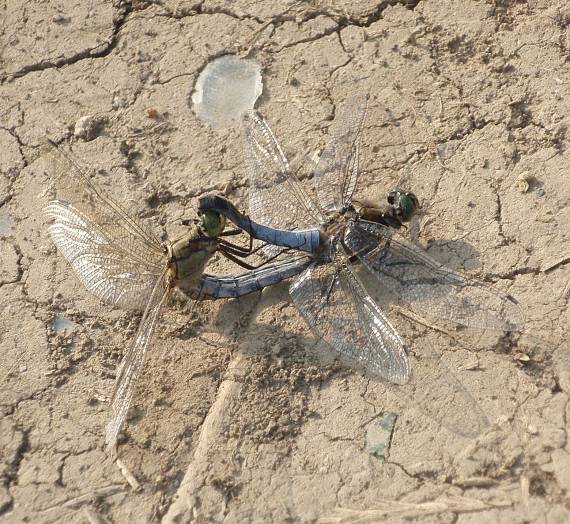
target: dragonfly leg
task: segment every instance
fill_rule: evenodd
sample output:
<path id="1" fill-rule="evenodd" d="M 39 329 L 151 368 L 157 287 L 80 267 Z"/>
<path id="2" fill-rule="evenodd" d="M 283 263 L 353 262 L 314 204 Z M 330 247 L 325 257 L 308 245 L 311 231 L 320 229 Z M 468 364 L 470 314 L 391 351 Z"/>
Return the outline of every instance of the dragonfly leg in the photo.
<path id="1" fill-rule="evenodd" d="M 248 250 L 248 254 L 254 254 L 263 249 L 268 243 L 264 242 L 256 248 L 253 248 L 253 238 L 250 234 L 250 246 Z M 246 232 L 240 229 L 234 229 L 225 231 L 218 236 L 233 236 L 241 234 Z M 274 258 L 279 255 L 275 255 L 268 259 L 268 261 Z M 284 251 L 288 251 L 287 247 Z"/>
<path id="2" fill-rule="evenodd" d="M 239 256 L 248 256 L 257 252 L 265 246 L 263 245 L 253 249 L 253 236 L 249 234 L 249 246 L 246 248 L 242 246 L 232 243 L 226 240 L 219 240 L 220 245 L 225 246 L 231 248 L 236 252 L 232 253 Z M 237 229 L 228 231 L 228 234 L 233 235 L 243 232 L 241 229 Z"/>
<path id="3" fill-rule="evenodd" d="M 235 236 L 244 233 L 244 231 L 238 228 L 234 229 L 228 230 L 224 230 L 219 236 Z"/>
<path id="4" fill-rule="evenodd" d="M 227 258 L 242 267 L 246 269 L 258 269 L 263 267 L 273 262 L 277 258 L 290 250 L 287 249 L 267 259 L 256 265 L 251 265 L 240 259 L 249 256 L 240 252 L 235 252 L 230 247 L 222 245 L 220 248 L 220 252 Z M 258 250 L 257 249 L 249 253 L 251 254 Z"/>
<path id="5" fill-rule="evenodd" d="M 218 241 L 219 245 L 232 251 L 234 255 L 246 257 L 252 254 L 252 250 L 253 242 L 250 236 L 250 243 L 247 248 L 230 242 L 226 240 L 219 239 Z"/>
<path id="6" fill-rule="evenodd" d="M 239 257 L 244 255 L 237 255 L 229 251 L 228 248 L 219 249 L 223 256 L 227 258 L 241 267 L 245 269 L 252 270 L 257 268 L 255 266 L 248 264 Z"/>

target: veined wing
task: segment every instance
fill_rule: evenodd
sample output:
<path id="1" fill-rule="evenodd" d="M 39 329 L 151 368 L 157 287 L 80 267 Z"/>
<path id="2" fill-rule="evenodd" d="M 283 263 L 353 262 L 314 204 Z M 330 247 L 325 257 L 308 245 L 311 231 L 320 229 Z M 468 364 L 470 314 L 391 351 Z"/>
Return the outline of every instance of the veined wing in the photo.
<path id="1" fill-rule="evenodd" d="M 157 321 L 161 310 L 169 294 L 169 289 L 167 283 L 167 269 L 165 269 L 155 284 L 142 317 L 134 339 L 129 349 L 119 367 L 112 401 L 113 419 L 108 425 L 105 440 L 107 448 L 111 450 L 115 448 L 118 435 L 125 421 L 133 394 L 137 379 Z"/>
<path id="2" fill-rule="evenodd" d="M 252 110 L 247 112 L 243 120 L 244 150 L 250 185 L 250 215 L 256 221 L 266 226 L 288 230 L 301 229 L 319 226 L 323 218 L 320 211 L 299 181 L 290 171 L 288 163 L 277 141 L 268 125 L 258 113 Z"/>
<path id="3" fill-rule="evenodd" d="M 359 141 L 361 127 L 365 116 L 367 103 L 367 94 L 360 92 L 349 98 L 341 108 L 330 128 L 330 140 L 321 154 L 314 172 L 314 181 L 320 204 L 323 209 L 330 212 L 339 211 L 346 205 L 350 203 L 357 183 L 359 156 Z"/>
<path id="4" fill-rule="evenodd" d="M 290 293 L 294 303 L 310 325 L 322 339 L 340 353 L 353 359 L 387 380 L 401 384 L 408 381 L 410 369 L 404 346 L 396 330 L 367 293 L 359 280 L 349 267 L 349 262 L 343 254 L 336 253 L 334 263 L 324 264 L 313 263 L 290 288 Z"/>
<path id="5" fill-rule="evenodd" d="M 104 195 L 92 182 L 88 173 L 81 169 L 71 157 L 49 140 L 46 145 L 47 153 L 44 157 L 47 161 L 47 167 L 53 188 L 60 199 L 49 203 L 44 210 L 54 221 L 49 230 L 56 245 L 78 274 L 84 285 L 99 298 L 109 304 L 124 308 L 143 309 L 154 286 L 165 265 L 165 255 L 159 241 L 112 199 Z"/>
<path id="6" fill-rule="evenodd" d="M 81 168 L 69 154 L 52 142 L 48 141 L 45 148 L 47 153 L 43 156 L 47 162 L 47 171 L 52 183 L 51 187 L 55 190 L 55 198 L 69 203 L 92 223 L 96 224 L 101 232 L 123 250 L 131 252 L 131 258 L 158 264 L 162 262 L 164 255 L 160 242 L 150 230 L 127 213 L 122 206 L 106 195 L 93 183 L 89 172 Z"/>
<path id="7" fill-rule="evenodd" d="M 347 246 L 379 280 L 381 284 L 391 290 L 410 308 L 420 314 L 452 321 L 470 327 L 509 331 L 520 330 L 524 323 L 524 316 L 517 302 L 511 296 L 480 281 L 446 267 L 435 260 L 421 249 L 381 224 L 361 220 L 350 224 L 344 240 Z"/>
<path id="8" fill-rule="evenodd" d="M 144 252 L 142 243 L 137 242 L 137 237 L 130 235 L 123 235 L 123 244 L 117 237 L 110 234 L 109 229 L 94 221 L 67 202 L 56 200 L 51 202 L 44 208 L 44 212 L 55 221 L 48 229 L 57 248 L 69 262 L 86 288 L 105 303 L 125 309 L 144 309 L 151 293 L 166 266 L 166 256 L 156 248 Z"/>

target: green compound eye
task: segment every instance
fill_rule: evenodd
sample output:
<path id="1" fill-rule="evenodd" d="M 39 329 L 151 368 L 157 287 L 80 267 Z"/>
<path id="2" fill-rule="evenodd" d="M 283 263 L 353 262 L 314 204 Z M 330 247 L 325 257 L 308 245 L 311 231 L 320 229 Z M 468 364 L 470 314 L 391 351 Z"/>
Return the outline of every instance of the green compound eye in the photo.
<path id="1" fill-rule="evenodd" d="M 415 213 L 417 209 L 417 200 L 413 194 L 401 194 L 399 201 L 399 209 L 402 220 L 405 222 L 409 221 Z"/>
<path id="2" fill-rule="evenodd" d="M 203 233 L 207 236 L 212 238 L 217 237 L 221 234 L 225 226 L 225 222 L 220 214 L 211 210 L 203 211 L 200 217 L 200 228 Z"/>
<path id="3" fill-rule="evenodd" d="M 402 222 L 409 222 L 420 207 L 417 197 L 412 192 L 406 192 L 400 189 L 396 189 L 389 192 L 387 199 L 388 203 L 392 206 L 396 214 Z"/>

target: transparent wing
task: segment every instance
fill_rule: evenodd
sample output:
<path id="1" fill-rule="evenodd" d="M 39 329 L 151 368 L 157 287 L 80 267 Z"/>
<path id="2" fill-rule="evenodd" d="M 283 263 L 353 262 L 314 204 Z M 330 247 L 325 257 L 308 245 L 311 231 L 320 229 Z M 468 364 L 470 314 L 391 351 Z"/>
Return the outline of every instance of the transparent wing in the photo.
<path id="1" fill-rule="evenodd" d="M 132 252 L 135 258 L 140 258 L 144 261 L 151 260 L 159 264 L 164 256 L 161 243 L 149 228 L 137 221 L 114 200 L 102 192 L 92 180 L 94 173 L 90 170 L 83 168 L 74 160 L 70 154 L 48 140 L 43 148 L 46 170 L 51 182 L 50 188 L 55 192 L 55 198 L 69 203 L 78 210 L 93 223 L 97 224 L 99 229 L 104 232 L 105 236 Z"/>
<path id="2" fill-rule="evenodd" d="M 260 115 L 254 111 L 248 111 L 243 120 L 244 151 L 250 184 L 250 215 L 252 219 L 264 225 L 271 227 L 291 230 L 308 228 L 318 226 L 322 220 L 322 215 L 310 196 L 304 189 L 298 179 L 290 172 L 288 163 L 270 128 Z"/>
<path id="3" fill-rule="evenodd" d="M 393 326 L 367 293 L 358 279 L 350 270 L 348 261 L 340 253 L 336 255 L 334 263 L 324 264 L 313 263 L 289 289 L 293 301 L 308 323 L 322 339 L 340 353 L 357 361 L 373 372 L 390 381 L 401 384 L 407 382 L 409 377 L 409 368 L 408 359 L 401 339 Z"/>
<path id="4" fill-rule="evenodd" d="M 347 246 L 379 280 L 381 284 L 391 290 L 410 308 L 420 314 L 451 321 L 475 328 L 511 331 L 521 329 L 524 323 L 524 315 L 513 297 L 478 280 L 445 267 L 428 255 L 424 251 L 383 225 L 360 220 L 351 224 L 345 237 L 345 242 Z"/>
<path id="5" fill-rule="evenodd" d="M 330 140 L 321 154 L 314 172 L 314 181 L 320 204 L 323 209 L 328 212 L 341 211 L 345 205 L 350 203 L 357 183 L 359 154 L 359 142 L 360 132 L 366 111 L 367 99 L 367 93 L 359 92 L 348 99 L 342 107 L 330 128 Z"/>
<path id="6" fill-rule="evenodd" d="M 122 242 L 106 228 L 97 223 L 67 202 L 58 200 L 50 202 L 43 210 L 54 221 L 48 230 L 58 250 L 69 262 L 86 288 L 105 303 L 125 309 L 144 309 L 152 290 L 166 265 L 166 258 L 164 254 L 146 250 L 139 242 L 135 242 L 132 236 L 123 235 Z"/>
<path id="7" fill-rule="evenodd" d="M 107 428 L 105 442 L 108 449 L 115 449 L 117 438 L 126 418 L 138 376 L 158 318 L 169 293 L 166 280 L 167 270 L 164 270 L 153 289 L 142 317 L 134 339 L 129 349 L 119 367 L 112 402 L 113 418 Z"/>
<path id="8" fill-rule="evenodd" d="M 51 181 L 50 187 L 58 198 L 45 206 L 45 212 L 55 222 L 48 228 L 56 246 L 69 261 L 84 285 L 99 298 L 109 304 L 124 308 L 144 309 L 151 291 L 166 262 L 165 255 L 158 239 L 134 219 L 116 202 L 102 193 L 91 180 L 90 173 L 80 168 L 70 155 L 49 141 L 45 144 L 43 158 L 46 162 L 46 169 Z"/>

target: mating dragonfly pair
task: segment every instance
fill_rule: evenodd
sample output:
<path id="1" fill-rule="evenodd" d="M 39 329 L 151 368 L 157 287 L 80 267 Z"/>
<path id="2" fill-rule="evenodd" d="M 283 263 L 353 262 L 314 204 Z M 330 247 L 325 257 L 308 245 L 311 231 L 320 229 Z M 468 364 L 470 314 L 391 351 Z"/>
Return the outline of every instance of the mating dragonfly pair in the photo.
<path id="1" fill-rule="evenodd" d="M 266 122 L 255 111 L 248 112 L 243 121 L 246 160 L 250 184 L 250 213 L 240 213 L 225 197 L 210 194 L 201 197 L 197 223 L 185 222 L 189 231 L 176 240 L 161 242 L 114 201 L 103 195 L 71 159 L 59 152 L 57 180 L 76 196 L 52 201 L 45 210 L 54 221 L 49 230 L 58 249 L 71 264 L 85 287 L 108 305 L 144 311 L 135 338 L 119 366 L 112 403 L 113 417 L 106 434 L 106 446 L 114 448 L 133 396 L 136 381 L 161 310 L 176 287 L 192 298 L 236 298 L 297 275 L 290 288 L 291 298 L 314 332 L 339 353 L 350 357 L 381 377 L 401 385 L 409 380 L 410 370 L 405 345 L 386 315 L 372 299 L 353 268 L 358 263 L 413 311 L 477 328 L 511 331 L 521 329 L 524 318 L 514 298 L 480 281 L 444 267 L 397 232 L 418 210 L 418 199 L 411 193 L 396 189 L 388 194 L 387 206 L 367 206 L 352 199 L 357 184 L 359 141 L 368 98 L 360 93 L 348 100 L 330 128 L 330 141 L 321 154 L 313 173 L 318 204 L 291 172 L 283 152 Z M 265 243 L 262 249 L 267 262 L 256 268 L 242 260 L 253 251 L 226 239 L 242 231 Z M 236 276 L 218 277 L 204 272 L 207 262 L 217 251 L 248 270 Z M 225 230 L 226 220 L 233 222 L 239 229 Z"/>

